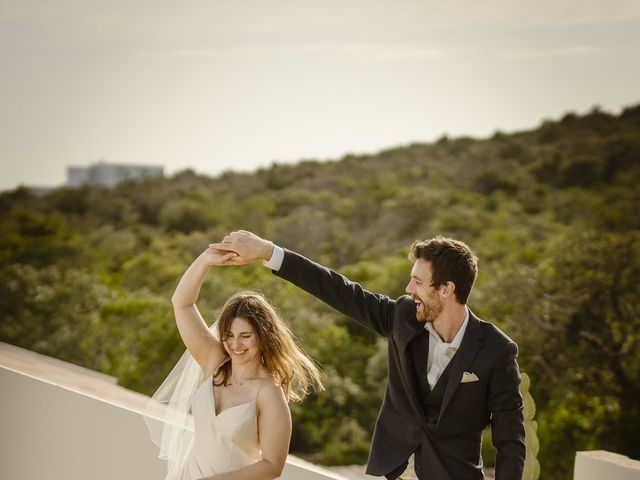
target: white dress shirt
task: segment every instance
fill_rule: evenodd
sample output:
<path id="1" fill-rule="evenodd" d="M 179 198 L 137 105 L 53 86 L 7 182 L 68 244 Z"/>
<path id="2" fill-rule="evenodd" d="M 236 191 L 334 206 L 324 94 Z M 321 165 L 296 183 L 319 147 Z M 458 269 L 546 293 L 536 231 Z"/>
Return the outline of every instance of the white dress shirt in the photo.
<path id="1" fill-rule="evenodd" d="M 469 310 L 465 307 L 465 318 L 463 323 L 453 340 L 449 343 L 444 342 L 434 329 L 431 322 L 426 322 L 425 327 L 429 334 L 429 351 L 427 363 L 427 377 L 430 389 L 433 390 L 439 378 L 460 346 L 469 320 Z"/>
<path id="2" fill-rule="evenodd" d="M 263 260 L 263 265 L 268 268 L 274 271 L 279 271 L 282 265 L 284 258 L 284 249 L 274 244 L 272 255 L 269 260 Z"/>

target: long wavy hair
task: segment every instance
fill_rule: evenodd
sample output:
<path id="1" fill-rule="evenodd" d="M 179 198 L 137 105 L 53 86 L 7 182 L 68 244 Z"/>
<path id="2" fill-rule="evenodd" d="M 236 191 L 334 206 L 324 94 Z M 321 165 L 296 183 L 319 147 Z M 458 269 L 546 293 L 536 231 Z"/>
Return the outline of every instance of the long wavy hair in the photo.
<path id="1" fill-rule="evenodd" d="M 288 400 L 298 403 L 312 391 L 323 390 L 319 369 L 313 360 L 296 344 L 294 336 L 288 326 L 265 297 L 259 293 L 247 291 L 237 293 L 228 299 L 221 310 L 218 320 L 218 332 L 221 343 L 228 335 L 234 318 L 240 317 L 251 323 L 257 334 L 260 344 L 263 364 L 268 373 L 281 385 Z M 218 369 L 216 376 L 222 380 L 215 385 L 226 385 L 231 373 L 231 361 L 225 361 Z M 225 355 L 229 356 L 224 348 Z"/>

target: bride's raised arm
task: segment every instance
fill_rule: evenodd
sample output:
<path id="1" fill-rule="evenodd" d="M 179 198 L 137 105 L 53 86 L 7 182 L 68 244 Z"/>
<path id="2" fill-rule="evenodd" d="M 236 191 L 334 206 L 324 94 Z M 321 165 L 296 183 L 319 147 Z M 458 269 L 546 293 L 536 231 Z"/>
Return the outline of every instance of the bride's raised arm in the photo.
<path id="1" fill-rule="evenodd" d="M 185 346 L 207 375 L 213 372 L 216 367 L 225 360 L 224 350 L 217 338 L 212 334 L 196 306 L 196 302 L 205 276 L 211 266 L 222 265 L 235 255 L 235 253 L 223 252 L 210 248 L 202 253 L 189 267 L 182 276 L 171 299 L 178 329 Z"/>

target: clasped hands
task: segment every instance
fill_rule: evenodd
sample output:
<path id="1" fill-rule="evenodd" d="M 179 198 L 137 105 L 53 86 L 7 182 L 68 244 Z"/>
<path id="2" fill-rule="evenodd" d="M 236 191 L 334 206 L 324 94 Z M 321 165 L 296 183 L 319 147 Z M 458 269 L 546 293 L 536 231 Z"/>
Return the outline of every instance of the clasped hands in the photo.
<path id="1" fill-rule="evenodd" d="M 211 265 L 245 265 L 260 260 L 270 260 L 273 250 L 273 243 L 245 230 L 240 230 L 229 233 L 221 242 L 210 244 L 208 248 L 203 254 Z"/>

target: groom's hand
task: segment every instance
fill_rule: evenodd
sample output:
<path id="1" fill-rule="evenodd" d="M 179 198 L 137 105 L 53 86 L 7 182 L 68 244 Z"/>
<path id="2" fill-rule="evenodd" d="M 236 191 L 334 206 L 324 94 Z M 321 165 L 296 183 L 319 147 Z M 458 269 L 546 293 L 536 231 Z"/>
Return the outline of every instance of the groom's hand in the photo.
<path id="1" fill-rule="evenodd" d="M 219 243 L 210 244 L 209 248 L 221 251 L 234 252 L 236 256 L 229 258 L 224 265 L 242 265 L 254 262 L 260 260 L 270 260 L 273 250 L 273 243 L 258 236 L 248 231 L 240 230 L 232 232 L 228 235 Z"/>

